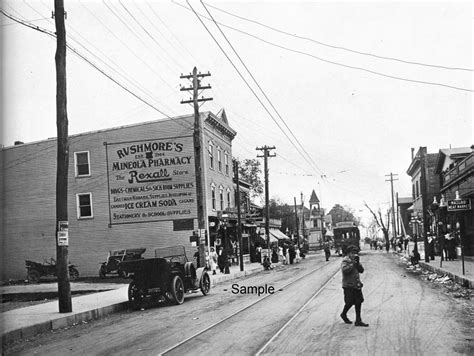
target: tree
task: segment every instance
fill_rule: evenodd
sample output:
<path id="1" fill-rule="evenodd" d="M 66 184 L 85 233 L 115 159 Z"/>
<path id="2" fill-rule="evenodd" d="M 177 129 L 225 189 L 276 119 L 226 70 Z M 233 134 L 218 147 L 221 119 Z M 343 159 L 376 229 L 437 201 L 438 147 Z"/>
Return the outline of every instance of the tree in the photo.
<path id="1" fill-rule="evenodd" d="M 339 204 L 337 204 L 329 211 L 328 215 L 332 215 L 332 221 L 334 225 L 339 222 L 349 221 L 353 221 L 354 222 L 358 225 L 360 220 L 359 218 L 354 216 L 353 212 L 350 208 L 344 207 Z"/>
<path id="2" fill-rule="evenodd" d="M 252 198 L 263 194 L 263 184 L 261 178 L 262 173 L 261 164 L 260 160 L 254 159 L 245 159 L 239 163 L 239 171 L 240 179 L 247 182 L 251 185 L 250 189 Z"/>
<path id="3" fill-rule="evenodd" d="M 389 221 L 388 220 L 388 215 L 387 218 L 387 222 L 388 223 L 384 224 L 381 211 L 379 207 L 378 212 L 377 210 L 378 215 L 370 208 L 366 202 L 364 202 L 364 204 L 369 211 L 370 211 L 374 218 L 376 223 L 381 229 L 383 233 L 385 241 L 386 249 L 387 253 L 389 250 L 390 245 L 388 229 L 386 226 L 388 226 Z"/>
<path id="4" fill-rule="evenodd" d="M 270 218 L 275 219 L 281 219 L 281 231 L 286 232 L 287 230 L 292 233 L 296 234 L 296 223 L 295 218 L 294 207 L 282 202 L 277 198 L 271 198 L 269 204 Z"/>

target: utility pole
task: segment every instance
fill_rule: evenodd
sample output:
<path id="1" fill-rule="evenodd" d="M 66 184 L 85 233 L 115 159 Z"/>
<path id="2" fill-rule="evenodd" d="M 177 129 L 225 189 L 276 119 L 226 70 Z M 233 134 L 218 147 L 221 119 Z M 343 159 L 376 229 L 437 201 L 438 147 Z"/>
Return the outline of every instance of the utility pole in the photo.
<path id="1" fill-rule="evenodd" d="M 239 164 L 238 160 L 234 160 L 234 169 L 237 188 L 236 191 L 236 202 L 237 210 L 238 224 L 238 228 L 237 233 L 238 231 L 239 251 L 239 259 L 240 271 L 244 271 L 243 254 L 242 237 L 241 214 L 240 194 L 239 173 Z"/>
<path id="2" fill-rule="evenodd" d="M 422 229 L 424 244 L 425 262 L 429 263 L 430 260 L 429 255 L 429 249 L 427 237 L 427 232 L 429 229 L 429 224 L 428 220 L 426 216 L 426 210 L 428 206 L 429 202 L 427 200 L 427 183 L 426 161 L 425 163 L 426 157 L 426 147 L 420 147 L 419 151 L 420 153 L 420 183 L 422 210 L 421 208 L 422 216 L 421 215 L 422 220 Z"/>
<path id="3" fill-rule="evenodd" d="M 68 212 L 67 208 L 68 198 L 68 177 L 69 155 L 68 129 L 67 106 L 66 73 L 66 40 L 65 19 L 64 0 L 55 0 L 54 4 L 55 10 L 54 14 L 57 37 L 57 48 L 55 57 L 56 67 L 56 104 L 57 126 L 57 166 L 56 189 L 56 252 L 58 285 L 59 313 L 65 313 L 72 312 L 72 307 L 70 283 L 70 279 L 68 267 Z"/>
<path id="4" fill-rule="evenodd" d="M 300 193 L 301 199 L 301 209 L 302 207 L 301 216 L 301 224 L 302 224 L 301 228 L 303 239 L 305 236 L 305 229 L 304 212 L 304 197 L 302 192 Z"/>
<path id="5" fill-rule="evenodd" d="M 263 156 L 256 156 L 264 159 L 264 166 L 265 188 L 265 231 L 267 239 L 268 257 L 271 258 L 270 249 L 270 244 L 269 221 L 269 198 L 268 175 L 268 157 L 275 157 L 275 154 L 271 155 L 270 156 L 269 151 L 275 149 L 275 146 L 269 147 L 265 145 L 264 147 L 258 147 L 255 149 L 261 151 L 265 152 Z"/>
<path id="6" fill-rule="evenodd" d="M 398 178 L 394 176 L 398 176 L 398 174 L 389 173 L 391 174 L 385 176 L 391 178 L 384 181 L 390 181 L 391 183 L 391 188 L 392 208 L 392 226 L 393 238 L 396 238 L 397 234 L 396 224 L 395 215 L 394 202 L 394 198 L 393 181 L 398 179 Z"/>
<path id="7" fill-rule="evenodd" d="M 396 211 L 397 225 L 396 223 L 398 233 L 401 235 L 402 233 L 400 226 L 400 219 L 399 204 L 398 191 L 396 194 L 396 204 L 397 208 Z"/>
<path id="8" fill-rule="evenodd" d="M 294 201 L 295 217 L 295 222 L 297 238 L 298 244 L 298 248 L 300 248 L 300 241 L 299 232 L 298 219 L 297 212 L 296 197 L 294 197 Z"/>
<path id="9" fill-rule="evenodd" d="M 198 73 L 196 68 L 194 66 L 192 74 L 179 76 L 182 79 L 192 80 L 192 87 L 181 87 L 180 91 L 193 91 L 193 98 L 186 101 L 181 100 L 181 104 L 193 104 L 194 110 L 194 132 L 193 136 L 194 146 L 195 170 L 196 182 L 197 204 L 198 223 L 199 235 L 199 256 L 200 266 L 205 266 L 205 240 L 206 234 L 205 209 L 206 199 L 203 187 L 202 180 L 203 176 L 202 163 L 201 122 L 199 108 L 199 102 L 209 101 L 213 98 L 198 98 L 199 90 L 210 89 L 210 85 L 204 86 L 200 86 L 200 78 L 212 75 L 210 73 L 204 74 Z"/>

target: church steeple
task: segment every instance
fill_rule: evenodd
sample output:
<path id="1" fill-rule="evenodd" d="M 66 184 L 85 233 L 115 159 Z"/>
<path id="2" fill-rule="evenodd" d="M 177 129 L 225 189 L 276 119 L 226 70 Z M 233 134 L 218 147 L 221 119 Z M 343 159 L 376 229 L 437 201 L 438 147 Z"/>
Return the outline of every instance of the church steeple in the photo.
<path id="1" fill-rule="evenodd" d="M 313 189 L 309 202 L 312 203 L 318 203 L 320 202 L 316 194 L 314 189 Z"/>

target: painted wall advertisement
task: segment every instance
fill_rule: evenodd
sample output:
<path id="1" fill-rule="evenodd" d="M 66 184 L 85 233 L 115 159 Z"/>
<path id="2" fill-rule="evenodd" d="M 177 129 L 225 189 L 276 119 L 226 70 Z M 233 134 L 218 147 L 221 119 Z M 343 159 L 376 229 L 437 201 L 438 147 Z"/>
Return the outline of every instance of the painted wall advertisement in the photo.
<path id="1" fill-rule="evenodd" d="M 109 208 L 111 225 L 149 222 L 182 219 L 192 219 L 197 217 L 195 175 L 193 141 L 192 136 L 116 143 L 106 143 L 108 177 L 109 187 Z"/>

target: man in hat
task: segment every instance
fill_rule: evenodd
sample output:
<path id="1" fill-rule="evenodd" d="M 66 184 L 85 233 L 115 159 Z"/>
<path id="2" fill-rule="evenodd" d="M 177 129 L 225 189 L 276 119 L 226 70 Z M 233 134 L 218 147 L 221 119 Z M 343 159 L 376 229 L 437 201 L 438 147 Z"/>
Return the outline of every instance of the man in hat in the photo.
<path id="1" fill-rule="evenodd" d="M 358 251 L 359 249 L 355 246 L 349 246 L 347 250 L 347 255 L 343 258 L 341 266 L 342 274 L 342 285 L 344 292 L 344 298 L 345 306 L 340 316 L 346 324 L 352 324 L 352 321 L 347 318 L 347 313 L 352 306 L 355 305 L 356 317 L 355 326 L 369 327 L 369 325 L 363 322 L 361 318 L 361 305 L 364 300 L 362 292 L 362 288 L 363 284 L 360 280 L 359 273 L 363 273 L 364 269 L 359 260 Z"/>

